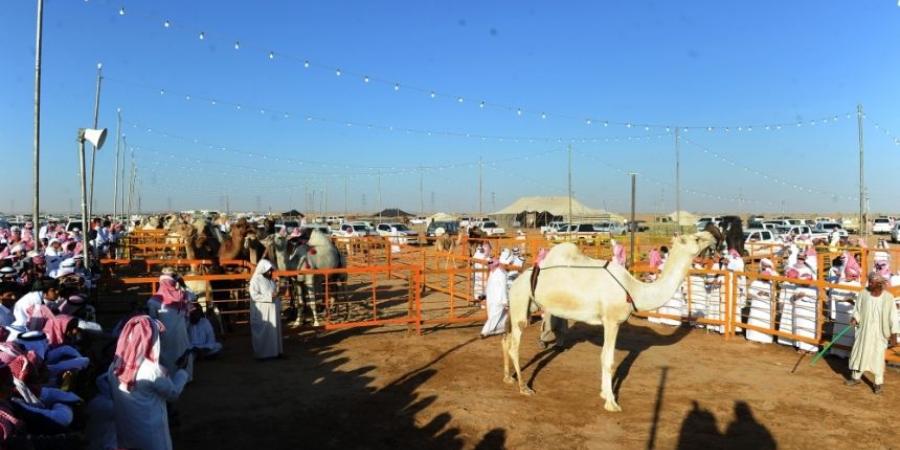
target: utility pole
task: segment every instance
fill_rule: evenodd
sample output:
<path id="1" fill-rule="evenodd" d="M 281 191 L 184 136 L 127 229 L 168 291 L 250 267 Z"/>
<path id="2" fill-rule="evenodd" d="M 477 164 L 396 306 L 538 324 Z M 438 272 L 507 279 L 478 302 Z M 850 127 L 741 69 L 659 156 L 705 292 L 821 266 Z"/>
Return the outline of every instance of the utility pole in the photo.
<path id="1" fill-rule="evenodd" d="M 128 151 L 127 140 L 127 136 L 123 134 L 122 139 L 122 161 L 120 175 L 120 182 L 122 190 L 122 194 L 120 200 L 121 207 L 120 209 L 121 213 L 125 214 L 125 164 L 126 154 Z M 133 156 L 133 149 L 132 154 Z"/>
<path id="2" fill-rule="evenodd" d="M 93 121 L 93 127 L 94 129 L 98 128 L 99 114 L 100 97 L 102 78 L 102 63 L 97 63 L 97 74 Z M 94 182 L 95 164 L 97 149 L 94 145 L 92 151 L 88 205 L 88 216 L 91 217 L 93 213 Z"/>
<path id="3" fill-rule="evenodd" d="M 492 210 L 496 211 L 496 198 L 495 193 L 493 190 L 491 193 L 491 204 Z"/>
<path id="4" fill-rule="evenodd" d="M 34 113 L 33 162 L 33 223 L 36 228 L 40 227 L 39 215 L 40 205 L 40 110 L 41 76 L 42 34 L 43 4 L 43 0 L 37 0 L 35 60 Z M 41 243 L 41 239 L 35 239 L 35 245 L 36 249 L 40 249 Z"/>
<path id="5" fill-rule="evenodd" d="M 117 108 L 117 117 L 116 140 L 115 168 L 114 173 L 114 186 L 113 209 L 113 220 L 116 220 L 118 209 L 118 192 L 119 166 L 121 142 L 122 138 L 121 131 L 121 108 Z"/>
<path id="6" fill-rule="evenodd" d="M 420 216 L 424 216 L 424 203 L 423 178 L 424 170 L 420 165 L 419 172 L 419 182 L 420 212 Z"/>
<path id="7" fill-rule="evenodd" d="M 344 181 L 344 215 L 346 220 L 349 215 L 349 178 L 345 174 Z"/>
<path id="8" fill-rule="evenodd" d="M 225 205 L 226 215 L 230 215 L 230 201 L 229 194 L 226 193 L 225 198 Z"/>
<path id="9" fill-rule="evenodd" d="M 629 258 L 629 268 L 634 268 L 635 248 L 635 235 L 637 227 L 636 220 L 636 209 L 635 205 L 636 201 L 636 173 L 631 173 L 631 217 L 630 228 L 631 238 Z"/>
<path id="10" fill-rule="evenodd" d="M 483 162 L 482 157 L 479 157 L 479 178 L 478 187 L 479 185 L 478 194 L 478 207 L 479 217 L 483 215 L 483 199 L 482 195 L 483 189 Z"/>
<path id="11" fill-rule="evenodd" d="M 863 121 L 864 113 L 862 104 L 857 104 L 858 141 L 859 161 L 859 236 L 866 237 L 868 232 L 865 202 L 864 162 L 864 140 Z"/>
<path id="12" fill-rule="evenodd" d="M 680 184 L 680 139 L 679 128 L 677 125 L 674 130 L 675 148 L 675 183 L 676 195 L 675 193 L 676 201 L 676 215 L 675 219 L 677 228 L 680 235 L 681 229 L 681 212 L 680 197 L 681 193 Z"/>
<path id="13" fill-rule="evenodd" d="M 381 172 L 378 172 L 377 179 L 378 204 L 378 210 L 379 224 L 382 219 L 382 213 L 383 209 L 382 202 L 381 176 Z"/>
<path id="14" fill-rule="evenodd" d="M 432 212 L 436 212 L 435 199 L 435 193 L 436 192 L 432 191 L 430 193 L 430 208 Z"/>
<path id="15" fill-rule="evenodd" d="M 572 147 L 570 143 L 568 146 L 568 223 L 571 224 L 573 223 L 572 198 Z"/>

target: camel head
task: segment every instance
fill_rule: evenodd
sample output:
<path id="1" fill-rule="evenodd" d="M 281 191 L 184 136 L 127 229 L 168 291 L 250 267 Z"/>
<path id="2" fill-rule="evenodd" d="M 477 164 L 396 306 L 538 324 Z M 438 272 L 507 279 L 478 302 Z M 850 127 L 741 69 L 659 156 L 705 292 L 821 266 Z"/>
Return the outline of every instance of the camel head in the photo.
<path id="1" fill-rule="evenodd" d="M 695 257 L 705 250 L 719 244 L 719 239 L 712 233 L 708 231 L 704 231 L 689 235 L 684 235 L 673 238 L 672 245 L 672 252 L 682 251 L 690 254 Z"/>
<path id="2" fill-rule="evenodd" d="M 711 222 L 709 222 L 701 233 L 709 233 L 715 240 L 715 246 L 711 248 L 715 252 L 720 248 L 722 243 L 725 239 L 725 237 L 719 228 Z"/>

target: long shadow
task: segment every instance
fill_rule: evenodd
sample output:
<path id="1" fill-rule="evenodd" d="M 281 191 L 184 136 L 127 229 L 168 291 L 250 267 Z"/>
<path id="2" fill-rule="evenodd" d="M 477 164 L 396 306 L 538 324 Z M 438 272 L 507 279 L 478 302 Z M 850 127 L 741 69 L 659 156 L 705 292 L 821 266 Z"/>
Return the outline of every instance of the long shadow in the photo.
<path id="1" fill-rule="evenodd" d="M 374 384 L 379 354 L 350 359 L 346 350 L 338 346 L 343 340 L 365 333 L 362 329 L 349 329 L 322 335 L 313 340 L 289 339 L 284 342 L 287 359 L 265 362 L 253 362 L 246 337 L 225 341 L 226 350 L 220 359 L 200 362 L 195 370 L 195 381 L 187 387 L 179 403 L 182 425 L 172 432 L 174 447 L 196 449 L 287 449 L 302 448 L 325 449 L 460 449 L 477 444 L 476 448 L 488 450 L 505 448 L 506 431 L 498 428 L 487 432 L 480 442 L 465 441 L 459 428 L 452 426 L 453 417 L 450 411 L 431 412 L 431 421 L 424 423 L 416 417 L 438 400 L 437 394 L 422 395 L 417 391 L 438 372 L 434 365 L 476 339 L 465 341 L 447 350 L 430 361 L 407 372 L 379 388 Z"/>
<path id="2" fill-rule="evenodd" d="M 704 449 L 743 449 L 766 450 L 777 448 L 777 443 L 772 435 L 764 425 L 757 421 L 752 412 L 752 408 L 745 401 L 735 401 L 734 406 L 734 417 L 727 426 L 724 433 L 720 432 L 715 415 L 710 411 L 702 407 L 698 402 L 694 400 L 692 409 L 684 418 L 679 434 L 677 450 Z"/>

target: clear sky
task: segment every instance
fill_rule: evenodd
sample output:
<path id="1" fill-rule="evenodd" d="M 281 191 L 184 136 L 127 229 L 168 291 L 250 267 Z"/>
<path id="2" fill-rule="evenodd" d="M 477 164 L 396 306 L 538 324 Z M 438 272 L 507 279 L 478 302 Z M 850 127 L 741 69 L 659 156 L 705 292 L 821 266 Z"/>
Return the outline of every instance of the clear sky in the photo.
<path id="1" fill-rule="evenodd" d="M 566 144 L 572 144 L 575 196 L 588 205 L 622 212 L 628 203 L 628 171 L 638 172 L 639 211 L 674 211 L 674 126 L 695 127 L 682 132 L 682 207 L 694 211 L 856 211 L 858 186 L 856 104 L 864 104 L 867 177 L 873 211 L 897 211 L 899 145 L 875 125 L 900 134 L 900 8 L 895 1 L 822 2 L 818 1 L 545 2 L 413 1 L 378 2 L 45 0 L 43 64 L 42 203 L 44 209 L 64 212 L 79 204 L 75 130 L 91 125 L 97 62 L 105 66 L 99 123 L 115 133 L 117 108 L 121 108 L 129 151 L 134 147 L 144 210 L 222 208 L 226 193 L 233 209 L 314 209 L 345 210 L 374 210 L 379 206 L 429 210 L 478 211 L 478 159 L 483 163 L 483 210 L 499 209 L 521 195 L 566 195 Z M 0 19 L 0 147 L 5 169 L 0 181 L 0 211 L 30 211 L 35 1 L 6 1 Z M 96 210 L 111 209 L 116 144 L 113 136 L 97 157 Z"/>

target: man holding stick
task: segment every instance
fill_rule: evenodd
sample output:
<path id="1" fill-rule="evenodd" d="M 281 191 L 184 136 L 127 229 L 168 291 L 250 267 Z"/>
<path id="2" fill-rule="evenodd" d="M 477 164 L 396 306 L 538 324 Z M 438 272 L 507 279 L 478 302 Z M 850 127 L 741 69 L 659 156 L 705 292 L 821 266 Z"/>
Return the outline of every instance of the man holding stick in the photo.
<path id="1" fill-rule="evenodd" d="M 855 305 L 852 316 L 851 325 L 857 327 L 856 335 L 849 361 L 849 367 L 851 371 L 851 378 L 844 383 L 851 387 L 860 384 L 863 372 L 871 372 L 874 376 L 874 394 L 880 395 L 883 388 L 885 365 L 885 352 L 892 338 L 896 342 L 899 331 L 897 324 L 897 310 L 894 306 L 894 300 L 892 295 L 884 290 L 886 281 L 882 275 L 874 271 L 868 274 L 868 285 L 866 291 L 861 292 Z"/>

